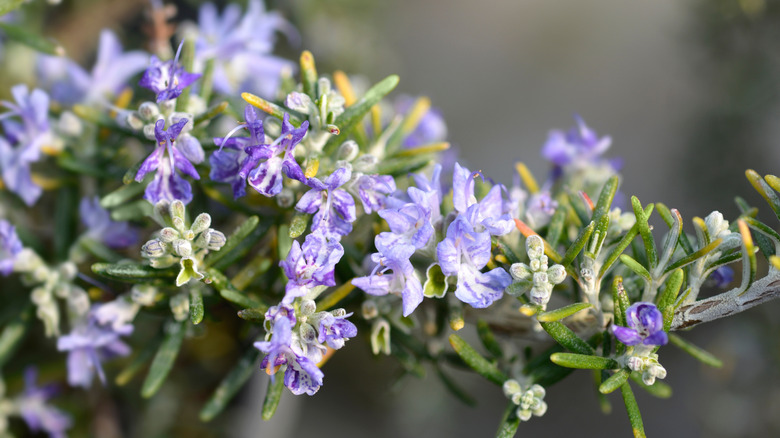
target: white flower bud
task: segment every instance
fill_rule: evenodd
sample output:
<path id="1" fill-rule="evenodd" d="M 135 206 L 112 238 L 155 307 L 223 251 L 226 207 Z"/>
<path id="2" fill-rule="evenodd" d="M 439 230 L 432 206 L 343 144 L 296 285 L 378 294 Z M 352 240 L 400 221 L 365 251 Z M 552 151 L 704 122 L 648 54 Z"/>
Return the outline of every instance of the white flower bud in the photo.
<path id="1" fill-rule="evenodd" d="M 301 92 L 293 91 L 286 97 L 285 102 L 285 106 L 293 110 L 305 114 L 310 114 L 310 109 L 314 107 L 314 105 L 309 96 Z"/>
<path id="2" fill-rule="evenodd" d="M 367 320 L 372 319 L 378 316 L 378 309 L 375 301 L 371 300 L 367 300 L 362 303 L 361 308 L 362 317 Z"/>
<path id="3" fill-rule="evenodd" d="M 174 229 L 170 227 L 164 227 L 160 232 L 160 239 L 164 242 L 169 243 L 181 237 L 180 233 Z"/>
<path id="4" fill-rule="evenodd" d="M 189 303 L 190 305 L 189 296 L 187 293 L 181 293 L 170 297 L 169 304 L 175 320 L 180 322 L 186 320 L 189 315 Z"/>
<path id="5" fill-rule="evenodd" d="M 146 126 L 145 122 L 137 112 L 132 112 L 127 115 L 126 120 L 127 125 L 132 129 L 138 131 L 143 130 Z"/>
<path id="6" fill-rule="evenodd" d="M 144 306 L 151 306 L 155 304 L 156 300 L 157 290 L 155 287 L 148 285 L 134 285 L 131 291 L 131 298 L 133 302 L 139 305 Z"/>
<path id="7" fill-rule="evenodd" d="M 58 121 L 58 130 L 64 134 L 75 137 L 81 135 L 83 128 L 82 122 L 75 114 L 70 111 L 64 111 L 61 115 Z"/>
<path id="8" fill-rule="evenodd" d="M 143 120 L 148 121 L 156 120 L 156 119 L 160 112 L 159 107 L 155 103 L 147 101 L 141 104 L 138 109 L 138 114 Z"/>
<path id="9" fill-rule="evenodd" d="M 553 285 L 562 283 L 566 277 L 566 272 L 565 268 L 561 265 L 556 264 L 551 267 L 547 270 L 548 281 Z"/>
<path id="10" fill-rule="evenodd" d="M 186 213 L 184 203 L 180 200 L 174 200 L 170 205 L 170 214 L 173 220 L 177 218 L 184 222 Z"/>
<path id="11" fill-rule="evenodd" d="M 532 409 L 532 413 L 537 416 L 542 416 L 546 413 L 547 409 L 547 405 L 546 402 L 539 400 L 538 404 Z"/>
<path id="12" fill-rule="evenodd" d="M 197 216 L 190 229 L 194 234 L 200 233 L 206 230 L 210 227 L 212 219 L 210 215 L 206 213 L 202 213 Z"/>
<path id="13" fill-rule="evenodd" d="M 531 418 L 532 414 L 531 410 L 526 409 L 518 408 L 516 412 L 516 414 L 519 420 L 523 421 L 527 421 Z"/>
<path id="14" fill-rule="evenodd" d="M 161 241 L 156 239 L 153 239 L 144 244 L 141 249 L 142 256 L 146 258 L 152 258 L 152 259 L 164 256 L 166 253 L 165 247 Z"/>
<path id="15" fill-rule="evenodd" d="M 305 299 L 301 302 L 300 307 L 300 312 L 301 316 L 308 316 L 313 314 L 316 310 L 316 303 L 312 300 Z"/>
<path id="16" fill-rule="evenodd" d="M 176 107 L 176 103 L 177 99 L 171 99 L 159 103 L 159 108 L 161 113 L 168 114 L 172 113 Z"/>
<path id="17" fill-rule="evenodd" d="M 355 172 L 370 173 L 374 172 L 378 159 L 373 155 L 369 154 L 365 154 L 354 160 L 353 164 Z"/>
<path id="18" fill-rule="evenodd" d="M 359 147 L 356 142 L 352 140 L 348 140 L 341 144 L 338 150 L 337 155 L 337 160 L 352 161 L 356 158 L 359 153 Z"/>
<path id="19" fill-rule="evenodd" d="M 212 229 L 211 228 L 208 232 L 209 241 L 208 239 L 208 249 L 213 251 L 217 251 L 221 249 L 225 245 L 226 241 L 226 236 L 222 232 Z"/>
<path id="20" fill-rule="evenodd" d="M 515 263 L 510 266 L 510 273 L 514 279 L 519 280 L 525 280 L 530 278 L 532 274 L 531 268 L 527 265 L 523 263 Z"/>
<path id="21" fill-rule="evenodd" d="M 155 130 L 155 125 L 152 123 L 143 126 L 143 135 L 149 140 L 156 141 Z"/>
<path id="22" fill-rule="evenodd" d="M 190 242 L 186 240 L 182 239 L 178 239 L 172 242 L 172 247 L 175 254 L 179 256 L 184 258 L 191 257 L 192 253 L 192 247 Z"/>
<path id="23" fill-rule="evenodd" d="M 509 398 L 513 397 L 516 393 L 520 392 L 522 388 L 517 380 L 513 379 L 508 379 L 510 380 L 505 381 L 502 387 L 505 396 Z"/>
<path id="24" fill-rule="evenodd" d="M 537 235 L 530 235 L 526 240 L 526 251 L 528 255 L 531 260 L 537 259 L 543 256 L 544 252 L 544 244 L 542 239 Z"/>

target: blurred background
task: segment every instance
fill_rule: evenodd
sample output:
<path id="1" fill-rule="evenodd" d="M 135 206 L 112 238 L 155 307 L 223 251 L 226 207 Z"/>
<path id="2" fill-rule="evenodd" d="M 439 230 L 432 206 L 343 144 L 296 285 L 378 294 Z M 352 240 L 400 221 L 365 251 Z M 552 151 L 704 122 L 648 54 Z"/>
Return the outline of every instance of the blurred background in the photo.
<path id="1" fill-rule="evenodd" d="M 320 73 L 341 70 L 366 75 L 372 82 L 397 72 L 402 79 L 396 92 L 429 96 L 447 120 L 449 139 L 471 169 L 480 169 L 495 180 L 511 183 L 514 161 L 523 160 L 541 181 L 547 178 L 548 167 L 539 152 L 550 129 L 568 129 L 576 112 L 599 134 L 612 136 L 613 145 L 607 156 L 624 159 L 622 191 L 647 203 L 659 201 L 680 211 L 690 232 L 690 219 L 719 209 L 730 220 L 739 214 L 732 199 L 740 195 L 759 208 L 765 221 L 772 218 L 744 177 L 744 169 L 752 168 L 763 174 L 780 172 L 780 105 L 780 2 L 757 0 L 556 1 L 532 0 L 396 0 L 389 2 L 374 0 L 268 0 L 268 9 L 279 9 L 302 33 L 302 47 L 292 46 L 281 37 L 278 52 L 295 58 L 303 47 L 315 53 Z M 268 378 L 259 371 L 230 413 L 211 424 L 201 425 L 188 414 L 169 414 L 189 423 L 165 428 L 165 413 L 177 413 L 183 393 L 171 389 L 148 402 L 137 419 L 164 424 L 150 429 L 133 424 L 133 416 L 124 416 L 126 433 L 138 436 L 350 436 L 399 437 L 492 436 L 507 401 L 499 389 L 474 376 L 457 374 L 480 402 L 477 408 L 468 408 L 449 395 L 430 369 L 427 379 L 406 378 L 397 382 L 400 366 L 386 358 L 373 358 L 365 342 L 357 339 L 325 365 L 326 383 L 315 397 L 285 396 L 273 421 L 263 424 L 258 415 Z M 685 337 L 717 354 L 726 363 L 721 370 L 708 369 L 673 347 L 664 348 L 661 358 L 675 393 L 668 401 L 637 393 L 649 436 L 763 437 L 780 435 L 780 343 L 780 303 L 774 302 L 735 317 L 699 327 Z M 101 27 L 117 29 L 127 46 L 142 42 L 141 25 L 145 0 L 65 2 L 42 10 L 45 33 L 59 40 L 71 56 L 89 65 Z M 580 433 L 589 436 L 627 436 L 630 429 L 619 394 L 612 394 L 613 413 L 601 414 L 589 372 L 579 372 L 547 391 L 548 413 L 521 426 L 519 435 Z M 195 19 L 199 1 L 175 1 L 181 19 Z"/>

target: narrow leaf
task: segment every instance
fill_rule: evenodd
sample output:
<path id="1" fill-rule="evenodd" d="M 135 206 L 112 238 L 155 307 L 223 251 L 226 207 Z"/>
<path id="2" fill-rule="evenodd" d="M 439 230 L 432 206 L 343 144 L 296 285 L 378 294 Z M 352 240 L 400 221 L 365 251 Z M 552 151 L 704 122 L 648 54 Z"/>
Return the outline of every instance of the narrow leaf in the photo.
<path id="1" fill-rule="evenodd" d="M 199 416 L 201 421 L 208 422 L 217 416 L 244 385 L 255 371 L 259 357 L 259 351 L 255 348 L 249 348 L 222 381 L 201 410 Z"/>
<path id="2" fill-rule="evenodd" d="M 670 342 L 703 363 L 716 368 L 720 368 L 723 366 L 723 362 L 710 353 L 691 343 L 675 334 L 669 334 L 669 338 Z"/>
<path id="3" fill-rule="evenodd" d="M 636 219 L 636 223 L 644 244 L 650 270 L 654 269 L 657 264 L 658 258 L 655 244 L 650 227 L 648 223 L 649 214 L 645 214 L 640 202 L 635 196 L 632 196 L 631 200 Z"/>
<path id="4" fill-rule="evenodd" d="M 227 109 L 229 105 L 227 101 L 223 101 L 212 106 L 205 112 L 195 117 L 193 121 L 194 127 L 204 122 L 209 121 L 222 113 Z M 212 60 L 206 61 L 208 62 Z"/>
<path id="5" fill-rule="evenodd" d="M 599 272 L 599 278 L 603 278 L 609 269 L 623 252 L 632 242 L 639 233 L 639 227 L 635 224 L 621 239 L 618 243 L 607 256 Z M 653 210 L 653 204 L 649 204 L 644 211 L 645 215 L 649 215 Z"/>
<path id="6" fill-rule="evenodd" d="M 450 343 L 458 355 L 475 371 L 490 381 L 500 386 L 509 378 L 494 365 L 482 356 L 460 337 L 453 333 L 449 338 Z"/>
<path id="7" fill-rule="evenodd" d="M 318 75 L 316 68 L 314 57 L 310 51 L 306 50 L 302 52 L 300 57 L 301 77 L 301 81 L 303 88 L 303 92 L 309 96 L 314 101 L 316 101 L 318 97 L 317 87 Z"/>
<path id="8" fill-rule="evenodd" d="M 192 323 L 196 325 L 200 323 L 203 319 L 204 315 L 204 307 L 202 294 L 199 287 L 191 287 L 190 290 L 190 318 Z"/>
<path id="9" fill-rule="evenodd" d="M 566 217 L 568 212 L 568 207 L 560 202 L 558 207 L 551 218 L 547 228 L 547 232 L 545 239 L 552 247 L 556 247 L 562 235 Z"/>
<path id="10" fill-rule="evenodd" d="M 614 175 L 609 178 L 603 187 L 600 193 L 599 198 L 593 212 L 592 219 L 593 221 L 597 221 L 603 216 L 608 214 L 619 184 L 619 179 L 617 175 Z"/>
<path id="11" fill-rule="evenodd" d="M 2 368 L 9 360 L 23 339 L 29 327 L 32 313 L 32 306 L 28 304 L 20 313 L 3 328 L 2 334 L 0 334 L 0 368 Z"/>
<path id="12" fill-rule="evenodd" d="M 629 300 L 622 282 L 622 277 L 616 276 L 613 281 L 612 287 L 612 291 L 614 307 L 614 317 L 616 325 L 625 327 L 627 326 L 626 317 L 626 312 L 629 306 Z"/>
<path id="13" fill-rule="evenodd" d="M 244 91 L 241 96 L 245 101 L 266 113 L 280 120 L 284 119 L 284 114 L 286 113 L 290 114 L 289 121 L 295 128 L 300 127 L 301 121 L 298 117 L 294 116 L 295 113 L 279 106 L 260 97 Z"/>
<path id="14" fill-rule="evenodd" d="M 562 346 L 571 351 L 585 355 L 594 354 L 594 349 L 586 342 L 580 338 L 570 329 L 560 322 L 541 322 L 541 325 L 546 332 L 557 342 Z"/>
<path id="15" fill-rule="evenodd" d="M 599 387 L 599 392 L 603 394 L 608 394 L 614 391 L 619 388 L 626 383 L 631 374 L 631 371 L 626 369 L 621 369 L 615 373 L 602 383 Z"/>
<path id="16" fill-rule="evenodd" d="M 698 250 L 678 260 L 669 266 L 665 269 L 664 273 L 670 272 L 688 265 L 688 264 L 692 263 L 716 249 L 722 242 L 722 237 L 711 242 L 705 246 Z"/>
<path id="17" fill-rule="evenodd" d="M 569 247 L 564 255 L 560 264 L 565 267 L 570 265 L 583 248 L 588 241 L 595 227 L 595 222 L 590 222 L 588 226 L 581 230 L 580 233 L 575 240 Z"/>
<path id="18" fill-rule="evenodd" d="M 184 324 L 171 322 L 166 327 L 166 333 L 162 343 L 154 358 L 150 367 L 149 373 L 142 386 L 141 395 L 145 398 L 149 398 L 157 392 L 167 377 L 172 368 L 181 346 L 185 332 Z"/>
<path id="19" fill-rule="evenodd" d="M 615 369 L 619 368 L 619 364 L 613 359 L 598 356 L 570 353 L 555 353 L 551 355 L 550 360 L 557 365 L 569 368 L 580 369 Z"/>
<path id="20" fill-rule="evenodd" d="M 178 268 L 156 269 L 148 266 L 131 263 L 114 264 L 102 263 L 97 263 L 90 266 L 94 273 L 110 279 L 134 283 L 141 282 L 147 282 L 160 279 L 174 279 L 178 273 Z"/>
<path id="21" fill-rule="evenodd" d="M 626 407 L 633 433 L 635 438 L 646 438 L 640 411 L 633 393 L 628 382 L 626 382 L 621 387 L 622 396 Z"/>
<path id="22" fill-rule="evenodd" d="M 340 286 L 327 296 L 321 300 L 317 304 L 317 311 L 324 311 L 333 308 L 340 302 L 345 298 L 354 290 L 355 286 L 349 281 Z"/>
<path id="23" fill-rule="evenodd" d="M 132 182 L 129 184 L 123 185 L 117 189 L 100 199 L 100 206 L 107 209 L 119 206 L 123 204 L 130 199 L 139 195 L 145 190 L 145 185 L 140 183 Z"/>
<path id="24" fill-rule="evenodd" d="M 259 224 L 259 218 L 256 216 L 252 216 L 247 219 L 232 232 L 219 252 L 211 252 L 203 259 L 207 267 L 212 265 L 224 257 L 241 243 Z"/>
<path id="25" fill-rule="evenodd" d="M 395 88 L 399 81 L 398 75 L 391 75 L 380 81 L 367 91 L 359 100 L 349 107 L 334 120 L 334 124 L 340 128 L 340 134 L 329 139 L 325 146 L 325 153 L 331 152 L 345 141 L 352 130 L 372 108 L 376 104 L 385 96 Z"/>
<path id="26" fill-rule="evenodd" d="M 25 45 L 41 53 L 54 56 L 65 56 L 65 50 L 60 44 L 33 31 L 26 26 L 20 26 L 5 22 L 0 22 L 0 28 L 5 36 L 9 39 Z M 15 1 L 5 1 L 0 4 L 0 16 L 6 12 L 17 7 L 14 3 L 20 3 Z"/>
<path id="27" fill-rule="evenodd" d="M 593 305 L 588 303 L 576 303 L 557 309 L 537 314 L 537 320 L 540 322 L 552 322 L 561 320 L 585 309 L 593 307 Z"/>
<path id="28" fill-rule="evenodd" d="M 503 351 L 494 334 L 490 328 L 487 322 L 482 319 L 477 319 L 477 333 L 485 349 L 495 358 L 499 359 L 503 357 Z"/>
<path id="29" fill-rule="evenodd" d="M 222 272 L 213 268 L 207 269 L 207 274 L 212 286 L 218 291 L 223 298 L 232 303 L 244 308 L 251 308 L 253 309 L 268 308 L 260 302 L 247 296 L 232 285 Z"/>
<path id="30" fill-rule="evenodd" d="M 119 373 L 115 379 L 116 385 L 123 386 L 130 382 L 135 375 L 145 366 L 151 361 L 159 347 L 161 341 L 158 339 L 153 339 L 144 346 L 142 350 L 140 350 L 126 367 Z"/>
<path id="31" fill-rule="evenodd" d="M 652 281 L 650 274 L 645 267 L 628 255 L 623 253 L 619 258 L 621 262 L 638 275 L 648 282 Z"/>
<path id="32" fill-rule="evenodd" d="M 769 184 L 765 181 L 761 177 L 758 173 L 751 169 L 745 171 L 746 177 L 754 188 L 765 200 L 770 206 L 778 218 L 780 220 L 780 199 Z"/>
<path id="33" fill-rule="evenodd" d="M 516 415 L 517 405 L 510 402 L 505 410 L 496 435 L 496 438 L 511 438 L 515 437 L 518 428 L 521 421 Z"/>
<path id="34" fill-rule="evenodd" d="M 270 381 L 267 389 L 266 396 L 264 400 L 261 412 L 261 418 L 266 421 L 270 420 L 274 415 L 280 401 L 284 384 L 284 380 L 282 376 L 278 376 Z"/>

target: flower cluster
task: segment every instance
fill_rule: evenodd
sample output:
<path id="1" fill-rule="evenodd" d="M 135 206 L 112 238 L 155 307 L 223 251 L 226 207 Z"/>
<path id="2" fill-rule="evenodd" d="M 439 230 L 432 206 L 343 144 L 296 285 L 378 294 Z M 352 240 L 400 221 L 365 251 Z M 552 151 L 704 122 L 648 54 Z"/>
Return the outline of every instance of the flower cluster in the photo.
<path id="1" fill-rule="evenodd" d="M 520 421 L 527 421 L 531 419 L 532 415 L 537 416 L 541 416 L 545 414 L 547 410 L 547 405 L 543 400 L 546 393 L 545 389 L 541 386 L 537 384 L 533 384 L 525 389 L 516 379 L 510 379 L 504 382 L 503 387 L 504 395 L 512 401 L 517 407 L 515 414 Z"/>
<path id="2" fill-rule="evenodd" d="M 185 219 L 186 212 L 183 202 L 177 200 L 169 204 L 161 201 L 156 207 L 157 211 L 168 210 L 168 216 L 164 217 L 160 213 L 159 222 L 163 225 L 168 225 L 159 231 L 159 237 L 148 241 L 141 249 L 142 255 L 150 260 L 151 265 L 156 268 L 165 268 L 178 263 L 181 267 L 175 283 L 177 287 L 184 285 L 192 279 L 201 280 L 205 275 L 198 270 L 203 261 L 203 257 L 210 251 L 219 251 L 226 242 L 225 234 L 211 228 L 211 216 L 206 213 L 199 214 L 188 228 Z"/>
<path id="3" fill-rule="evenodd" d="M 548 268 L 548 258 L 544 253 L 544 244 L 541 238 L 535 234 L 526 238 L 526 252 L 530 260 L 529 266 L 523 263 L 516 263 L 511 266 L 510 272 L 514 280 L 531 284 L 530 297 L 532 302 L 544 309 L 549 301 L 554 286 L 563 282 L 566 277 L 566 273 L 565 269 L 562 265 L 556 264 Z"/>

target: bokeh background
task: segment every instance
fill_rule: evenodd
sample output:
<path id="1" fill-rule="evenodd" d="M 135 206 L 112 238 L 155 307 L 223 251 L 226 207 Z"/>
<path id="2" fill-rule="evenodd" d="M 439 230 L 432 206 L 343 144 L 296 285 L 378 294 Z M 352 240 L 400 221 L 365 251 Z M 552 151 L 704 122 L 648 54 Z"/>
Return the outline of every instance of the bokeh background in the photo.
<path id="1" fill-rule="evenodd" d="M 739 213 L 732 199 L 739 194 L 758 206 L 765 221 L 773 220 L 743 176 L 748 167 L 762 174 L 780 172 L 780 98 L 780 3 L 762 0 L 664 0 L 633 2 L 618 0 L 557 0 L 391 0 L 268 0 L 268 9 L 279 9 L 302 33 L 302 47 L 293 47 L 281 38 L 279 51 L 294 57 L 303 47 L 315 53 L 321 73 L 335 69 L 364 74 L 373 82 L 395 72 L 401 76 L 399 92 L 429 96 L 447 120 L 450 141 L 470 168 L 479 169 L 498 181 L 511 182 L 514 161 L 523 160 L 542 181 L 549 171 L 539 152 L 550 128 L 567 129 L 578 112 L 595 131 L 614 139 L 608 155 L 624 159 L 622 192 L 639 196 L 643 203 L 659 201 L 680 210 L 690 232 L 690 219 L 718 209 L 731 220 Z M 336 436 L 409 437 L 492 436 L 506 404 L 500 389 L 468 374 L 456 374 L 477 398 L 479 407 L 468 408 L 449 395 L 430 369 L 426 379 L 398 378 L 400 367 L 387 358 L 374 358 L 362 340 L 355 340 L 326 364 L 326 383 L 315 397 L 284 396 L 276 418 L 264 424 L 258 416 L 268 378 L 259 371 L 230 413 L 210 425 L 169 426 L 185 392 L 165 391 L 143 408 L 139 417 L 127 416 L 117 436 Z M 661 352 L 675 394 L 668 401 L 637 394 L 649 436 L 763 437 L 780 435 L 780 343 L 780 303 L 773 303 L 732 318 L 704 325 L 684 336 L 722 357 L 726 365 L 720 370 L 706 368 L 671 346 Z M 520 436 L 578 434 L 588 436 L 627 436 L 630 430 L 619 395 L 612 395 L 613 413 L 601 414 L 589 373 L 580 372 L 548 390 L 546 415 L 521 425 Z M 127 43 L 143 41 L 140 26 L 147 1 L 65 1 L 60 6 L 45 8 L 44 32 L 60 41 L 74 58 L 89 63 L 101 27 L 115 28 Z M 195 18 L 199 1 L 176 1 L 180 18 Z"/>

